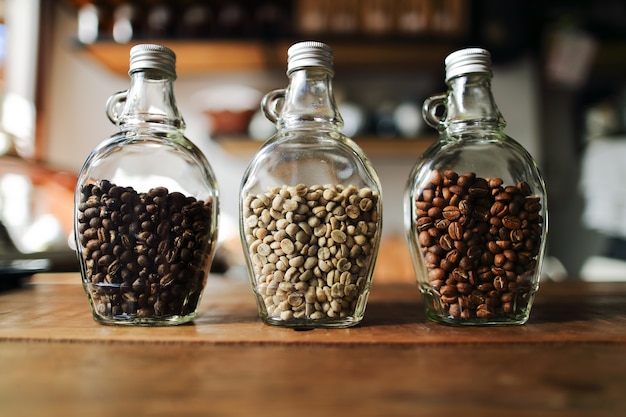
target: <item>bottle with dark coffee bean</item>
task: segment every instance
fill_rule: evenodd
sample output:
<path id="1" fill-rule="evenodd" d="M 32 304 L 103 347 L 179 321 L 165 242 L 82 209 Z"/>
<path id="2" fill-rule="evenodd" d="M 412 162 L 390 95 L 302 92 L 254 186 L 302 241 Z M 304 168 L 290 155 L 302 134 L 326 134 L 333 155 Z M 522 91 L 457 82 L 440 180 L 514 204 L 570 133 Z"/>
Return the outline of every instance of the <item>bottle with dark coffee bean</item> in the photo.
<path id="1" fill-rule="evenodd" d="M 405 204 L 410 252 L 428 319 L 436 322 L 455 325 L 489 325 L 522 324 L 528 320 L 535 295 L 538 289 L 547 233 L 547 213 L 545 184 L 533 158 L 519 143 L 505 134 L 505 122 L 495 102 L 491 88 L 492 71 L 489 52 L 478 47 L 453 52 L 445 60 L 447 92 L 427 99 L 422 107 L 425 122 L 439 131 L 440 140 L 429 148 L 418 160 L 409 177 Z"/>
<path id="2" fill-rule="evenodd" d="M 204 155 L 184 134 L 185 124 L 175 102 L 173 83 L 176 77 L 174 52 L 160 45 L 140 44 L 130 50 L 130 88 L 114 95 L 107 102 L 107 117 L 120 128 L 118 132 L 103 142 L 89 155 L 80 172 L 75 193 L 75 237 L 83 284 L 90 303 L 94 319 L 100 323 L 153 326 L 178 325 L 195 319 L 215 251 L 218 219 L 218 187 L 212 168 Z"/>

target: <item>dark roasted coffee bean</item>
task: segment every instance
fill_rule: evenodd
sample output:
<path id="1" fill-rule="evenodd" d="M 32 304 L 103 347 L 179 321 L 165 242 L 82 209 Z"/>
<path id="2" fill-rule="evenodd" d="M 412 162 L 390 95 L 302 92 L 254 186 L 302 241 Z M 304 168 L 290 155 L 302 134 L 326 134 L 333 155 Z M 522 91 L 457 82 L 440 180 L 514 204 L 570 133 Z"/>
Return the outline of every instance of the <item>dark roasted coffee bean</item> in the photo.
<path id="1" fill-rule="evenodd" d="M 491 216 L 500 217 L 504 217 L 508 212 L 508 206 L 504 203 L 500 201 L 497 201 L 491 206 L 490 211 Z"/>
<path id="2" fill-rule="evenodd" d="M 97 184 L 85 185 L 80 192 L 81 200 L 78 205 L 79 233 L 83 261 L 86 267 L 86 281 L 96 284 L 90 292 L 95 311 L 136 316 L 143 314 L 187 314 L 192 311 L 186 306 L 192 302 L 192 293 L 201 291 L 209 266 L 209 254 L 213 244 L 207 234 L 211 227 L 212 203 L 199 201 L 176 192 L 170 194 L 165 187 L 156 187 L 145 193 L 139 193 L 130 187 L 119 187 L 103 179 Z M 178 279 L 187 293 L 180 292 L 176 298 L 171 297 L 170 288 L 174 279 Z M 175 242 L 180 242 L 182 249 L 175 251 L 175 257 L 170 256 Z M 177 262 L 174 266 L 167 262 Z M 108 286 L 97 286 L 104 283 Z"/>
<path id="3" fill-rule="evenodd" d="M 489 195 L 489 186 L 486 180 L 480 178 L 476 178 L 473 184 L 469 187 L 468 192 L 470 196 L 477 198 L 485 197 Z"/>
<path id="4" fill-rule="evenodd" d="M 521 225 L 521 222 L 519 218 L 515 216 L 509 215 L 502 217 L 502 225 L 509 229 L 514 230 L 520 229 Z"/>

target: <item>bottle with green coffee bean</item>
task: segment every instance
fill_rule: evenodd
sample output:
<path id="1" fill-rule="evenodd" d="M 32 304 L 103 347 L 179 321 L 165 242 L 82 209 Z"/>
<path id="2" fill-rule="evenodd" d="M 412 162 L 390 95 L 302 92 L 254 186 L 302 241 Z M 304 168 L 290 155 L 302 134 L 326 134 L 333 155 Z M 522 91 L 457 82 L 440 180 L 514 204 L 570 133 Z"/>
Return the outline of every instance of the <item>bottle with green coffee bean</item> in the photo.
<path id="1" fill-rule="evenodd" d="M 244 174 L 240 191 L 240 230 L 250 279 L 261 319 L 267 324 L 294 328 L 347 327 L 359 324 L 364 316 L 382 231 L 382 200 L 380 183 L 377 174 L 361 149 L 340 131 L 343 123 L 332 96 L 333 53 L 326 44 L 311 41 L 296 43 L 288 51 L 288 88 L 270 92 L 263 98 L 262 107 L 269 120 L 276 124 L 277 133 L 267 141 L 253 158 Z"/>

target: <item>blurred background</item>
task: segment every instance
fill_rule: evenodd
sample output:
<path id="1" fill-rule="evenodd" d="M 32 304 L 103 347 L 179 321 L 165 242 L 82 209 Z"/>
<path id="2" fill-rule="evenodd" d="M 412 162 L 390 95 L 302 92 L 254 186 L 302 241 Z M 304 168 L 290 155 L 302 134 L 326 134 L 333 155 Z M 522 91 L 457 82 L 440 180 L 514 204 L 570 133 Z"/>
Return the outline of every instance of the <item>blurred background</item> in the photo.
<path id="1" fill-rule="evenodd" d="M 178 54 L 176 98 L 187 123 L 186 135 L 206 153 L 220 183 L 222 223 L 219 236 L 230 263 L 239 263 L 237 215 L 239 181 L 248 162 L 263 140 L 273 134 L 273 127 L 259 113 L 259 102 L 265 92 L 286 86 L 286 49 L 296 41 L 312 39 L 326 42 L 335 50 L 335 94 L 345 122 L 344 131 L 361 145 L 380 174 L 384 192 L 384 247 L 390 248 L 378 262 L 376 274 L 414 281 L 404 237 L 403 191 L 410 171 L 420 153 L 436 139 L 436 132 L 423 124 L 420 107 L 425 97 L 445 91 L 443 59 L 452 51 L 472 45 L 490 49 L 494 63 L 493 92 L 507 124 L 507 133 L 524 145 L 537 160 L 547 183 L 550 215 L 548 255 L 543 274 L 550 279 L 626 279 L 626 187 L 623 183 L 626 161 L 626 3 L 620 0 L 573 1 L 497 0 L 260 0 L 256 1 L 140 0 L 0 0 L 0 238 L 0 251 L 53 259 L 53 268 L 76 268 L 71 241 L 74 178 L 92 149 L 116 130 L 106 117 L 103 109 L 108 96 L 129 86 L 128 57 L 132 45 L 151 41 L 169 46 Z"/>

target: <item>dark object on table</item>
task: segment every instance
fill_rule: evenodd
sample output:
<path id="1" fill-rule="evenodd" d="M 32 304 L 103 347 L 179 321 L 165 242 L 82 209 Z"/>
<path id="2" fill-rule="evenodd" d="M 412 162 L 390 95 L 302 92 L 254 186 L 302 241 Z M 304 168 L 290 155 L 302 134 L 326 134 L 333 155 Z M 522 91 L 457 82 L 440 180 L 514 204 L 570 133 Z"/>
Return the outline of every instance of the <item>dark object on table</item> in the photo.
<path id="1" fill-rule="evenodd" d="M 15 246 L 4 224 L 0 220 L 0 291 L 3 291 L 19 287 L 27 278 L 36 273 L 47 272 L 72 272 L 77 271 L 78 265 L 75 253 L 70 250 L 62 250 L 28 254 L 20 252 Z"/>

